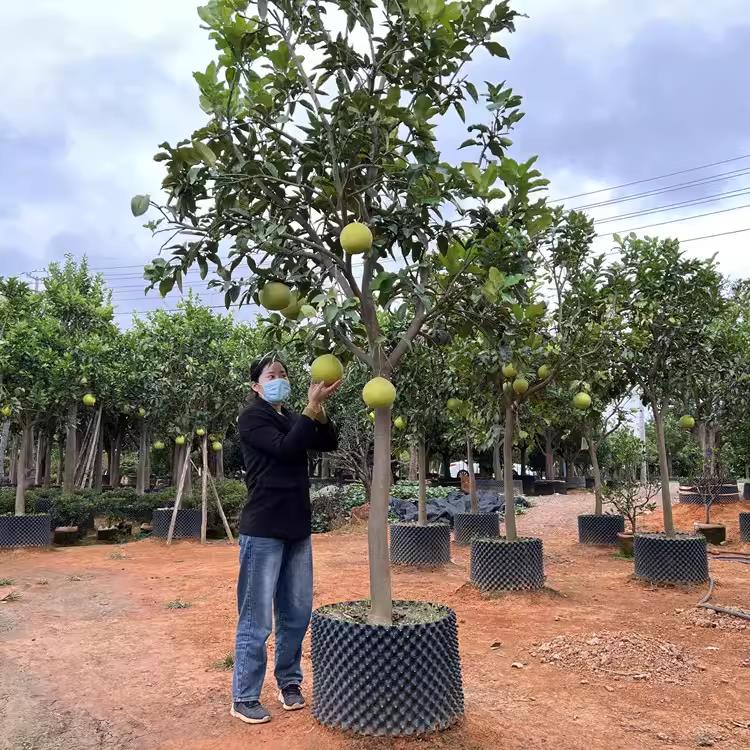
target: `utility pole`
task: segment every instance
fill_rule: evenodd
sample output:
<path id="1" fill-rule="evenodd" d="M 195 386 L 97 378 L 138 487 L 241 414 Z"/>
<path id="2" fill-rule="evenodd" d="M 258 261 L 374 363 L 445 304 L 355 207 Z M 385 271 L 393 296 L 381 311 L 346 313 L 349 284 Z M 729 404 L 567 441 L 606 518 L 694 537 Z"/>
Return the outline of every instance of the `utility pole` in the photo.
<path id="1" fill-rule="evenodd" d="M 34 291 L 39 293 L 40 283 L 46 278 L 42 275 L 37 275 L 41 272 L 37 271 L 33 271 L 31 272 L 25 272 L 21 275 L 25 276 L 34 281 Z"/>

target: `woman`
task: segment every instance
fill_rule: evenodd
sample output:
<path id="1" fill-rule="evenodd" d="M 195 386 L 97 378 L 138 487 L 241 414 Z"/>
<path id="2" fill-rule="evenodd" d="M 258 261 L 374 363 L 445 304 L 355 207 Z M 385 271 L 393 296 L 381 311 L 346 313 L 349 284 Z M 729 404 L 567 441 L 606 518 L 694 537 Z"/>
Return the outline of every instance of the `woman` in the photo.
<path id="1" fill-rule="evenodd" d="M 273 355 L 252 363 L 251 378 L 255 401 L 241 414 L 238 424 L 248 490 L 248 500 L 240 516 L 240 567 L 238 579 L 238 614 L 231 715 L 247 723 L 256 724 L 268 722 L 272 717 L 259 701 L 266 670 L 266 645 L 275 616 L 275 676 L 279 689 L 279 699 L 285 710 L 297 710 L 306 706 L 302 695 L 301 646 L 311 617 L 313 584 L 312 577 L 311 522 L 307 450 L 329 451 L 337 449 L 337 434 L 322 405 L 339 387 L 339 381 L 328 387 L 320 383 L 309 386 L 307 406 L 299 416 L 282 406 L 290 397 L 290 386 L 285 366 Z"/>

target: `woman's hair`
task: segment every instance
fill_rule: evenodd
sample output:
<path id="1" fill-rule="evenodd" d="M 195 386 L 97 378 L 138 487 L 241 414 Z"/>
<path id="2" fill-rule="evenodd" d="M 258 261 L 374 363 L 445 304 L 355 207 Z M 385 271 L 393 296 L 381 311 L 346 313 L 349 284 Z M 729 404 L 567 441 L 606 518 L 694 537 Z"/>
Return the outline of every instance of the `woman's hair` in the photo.
<path id="1" fill-rule="evenodd" d="M 275 352 L 271 352 L 253 361 L 250 370 L 250 379 L 253 384 L 258 383 L 261 375 L 266 367 L 275 362 L 280 363 L 286 372 L 287 368 L 284 362 Z"/>

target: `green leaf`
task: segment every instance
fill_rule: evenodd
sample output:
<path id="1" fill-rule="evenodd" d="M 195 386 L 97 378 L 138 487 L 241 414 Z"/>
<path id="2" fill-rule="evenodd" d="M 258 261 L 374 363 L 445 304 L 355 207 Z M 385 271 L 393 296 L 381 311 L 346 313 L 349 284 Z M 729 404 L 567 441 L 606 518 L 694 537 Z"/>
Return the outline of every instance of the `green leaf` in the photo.
<path id="1" fill-rule="evenodd" d="M 167 277 L 162 280 L 159 285 L 159 291 L 161 296 L 164 297 L 171 291 L 174 285 L 175 281 L 173 277 Z"/>
<path id="2" fill-rule="evenodd" d="M 216 155 L 212 149 L 207 145 L 200 141 L 193 141 L 193 147 L 200 156 L 202 160 L 212 166 L 216 163 L 217 159 Z"/>
<path id="3" fill-rule="evenodd" d="M 488 41 L 484 43 L 485 48 L 489 51 L 491 55 L 505 58 L 509 60 L 509 55 L 505 47 L 494 41 Z"/>
<path id="4" fill-rule="evenodd" d="M 473 183 L 478 184 L 481 182 L 482 176 L 481 172 L 479 168 L 475 163 L 471 162 L 462 162 L 462 168 L 465 174 Z"/>
<path id="5" fill-rule="evenodd" d="M 131 200 L 131 213 L 136 217 L 144 214 L 149 209 L 150 197 L 147 193 L 143 195 L 136 195 Z"/>

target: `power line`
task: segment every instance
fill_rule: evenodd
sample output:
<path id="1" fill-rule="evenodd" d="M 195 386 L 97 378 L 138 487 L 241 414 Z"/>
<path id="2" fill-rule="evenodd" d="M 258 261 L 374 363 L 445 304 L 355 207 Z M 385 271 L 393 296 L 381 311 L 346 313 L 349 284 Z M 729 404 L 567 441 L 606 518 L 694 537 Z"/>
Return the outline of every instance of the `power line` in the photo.
<path id="1" fill-rule="evenodd" d="M 714 182 L 725 181 L 750 174 L 750 168 L 746 168 L 722 173 L 659 188 L 610 199 L 589 204 L 584 204 L 571 209 L 579 211 L 588 210 L 658 195 L 666 193 L 709 184 Z"/>
<path id="2" fill-rule="evenodd" d="M 750 231 L 750 227 L 745 228 L 717 233 L 696 237 L 686 239 L 678 240 L 678 242 L 683 243 L 691 242 L 699 240 L 711 239 L 712 238 L 742 233 Z"/>
<path id="3" fill-rule="evenodd" d="M 608 222 L 661 212 L 674 210 L 680 208 L 713 202 L 741 196 L 750 193 L 750 187 L 744 187 L 739 189 L 701 198 L 696 198 L 662 206 L 655 207 L 620 215 L 612 216 L 594 220 L 594 224 L 608 223 Z"/>
<path id="4" fill-rule="evenodd" d="M 711 167 L 734 162 L 745 159 L 750 158 L 750 154 L 748 154 L 690 168 L 676 171 L 639 180 L 632 181 L 618 185 L 603 188 L 571 195 L 559 198 L 551 199 L 552 202 L 560 202 L 574 198 L 581 197 L 623 188 L 638 184 L 650 182 L 669 177 L 701 170 Z"/>
<path id="5" fill-rule="evenodd" d="M 620 230 L 599 236 L 611 236 L 615 234 L 626 234 L 643 229 L 684 221 L 725 213 L 750 207 L 750 204 L 743 204 L 743 205 L 731 208 L 718 210 L 701 214 L 693 215 L 637 227 L 625 230 Z"/>

